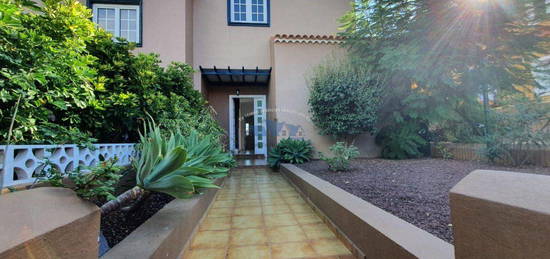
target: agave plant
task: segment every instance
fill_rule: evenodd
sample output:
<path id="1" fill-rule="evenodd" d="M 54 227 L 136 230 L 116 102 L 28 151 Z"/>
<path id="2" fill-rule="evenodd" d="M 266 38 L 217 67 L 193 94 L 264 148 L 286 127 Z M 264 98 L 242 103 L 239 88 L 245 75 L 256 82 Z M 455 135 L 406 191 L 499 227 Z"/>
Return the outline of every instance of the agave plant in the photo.
<path id="1" fill-rule="evenodd" d="M 282 140 L 269 152 L 268 159 L 269 166 L 275 169 L 279 168 L 281 163 L 301 164 L 311 160 L 313 148 L 311 142 L 305 140 L 299 139 L 292 139 L 288 138 Z"/>
<path id="2" fill-rule="evenodd" d="M 140 143 L 137 149 L 140 151 L 139 158 L 134 161 L 133 166 L 136 171 L 136 186 L 121 195 L 114 200 L 102 205 L 102 213 L 107 213 L 144 196 L 145 192 L 152 191 L 165 193 L 179 199 L 188 198 L 200 188 L 220 188 L 212 181 L 226 175 L 230 168 L 224 167 L 233 159 L 230 154 L 222 151 L 221 147 L 214 136 L 200 136 L 195 130 L 186 137 L 179 132 L 171 133 L 169 138 L 162 137 L 160 128 L 150 121 L 145 127 L 144 134 L 140 134 Z"/>

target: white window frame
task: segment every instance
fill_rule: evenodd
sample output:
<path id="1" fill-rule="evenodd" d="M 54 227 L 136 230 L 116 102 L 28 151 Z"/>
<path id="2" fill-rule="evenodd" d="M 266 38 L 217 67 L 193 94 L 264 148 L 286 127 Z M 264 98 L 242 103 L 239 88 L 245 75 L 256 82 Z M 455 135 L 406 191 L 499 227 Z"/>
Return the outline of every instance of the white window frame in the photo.
<path id="1" fill-rule="evenodd" d="M 263 1 L 263 20 L 261 21 L 253 21 L 252 18 L 252 0 L 245 0 L 246 12 L 246 20 L 244 21 L 236 21 L 234 18 L 234 12 L 235 0 L 229 0 L 230 3 L 229 8 L 229 22 L 232 24 L 255 24 L 268 25 L 269 23 L 269 0 L 257 0 L 259 1 Z"/>
<path id="2" fill-rule="evenodd" d="M 115 30 L 114 37 L 120 37 L 120 10 L 123 9 L 132 10 L 136 10 L 136 39 L 135 43 L 141 44 L 141 20 L 140 5 L 126 5 L 104 4 L 93 4 L 92 8 L 93 10 L 93 22 L 97 24 L 97 17 L 98 9 L 102 8 L 111 9 L 115 9 Z"/>

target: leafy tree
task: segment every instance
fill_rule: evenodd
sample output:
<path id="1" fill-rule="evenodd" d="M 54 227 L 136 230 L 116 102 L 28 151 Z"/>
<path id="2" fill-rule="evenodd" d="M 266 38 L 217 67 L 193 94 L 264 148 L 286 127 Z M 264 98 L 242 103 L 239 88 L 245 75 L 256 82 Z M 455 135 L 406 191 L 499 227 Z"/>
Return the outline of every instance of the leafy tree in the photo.
<path id="1" fill-rule="evenodd" d="M 42 8 L 27 5 L 29 1 L 1 0 L 0 5 L 0 128 L 7 129 L 10 121 L 10 116 L 18 98 L 22 98 L 13 133 L 14 142 L 47 142 L 53 140 L 36 132 L 44 131 L 45 122 L 51 122 L 74 131 L 81 120 L 76 111 L 93 105 L 95 71 L 91 66 L 97 59 L 86 51 L 86 42 L 94 37 L 96 32 L 95 26 L 90 20 L 91 14 L 89 10 L 74 0 L 46 0 Z M 5 139 L 8 131 L 2 130 L 0 134 L 0 138 Z M 30 13 L 27 8 L 34 9 Z"/>
<path id="2" fill-rule="evenodd" d="M 104 142 L 132 142 L 139 140 L 138 127 L 148 112 L 165 127 L 165 136 L 171 131 L 182 130 L 185 136 L 195 129 L 203 134 L 219 134 L 223 132 L 212 116 L 205 100 L 200 93 L 193 88 L 192 79 L 193 70 L 189 65 L 174 62 L 166 67 L 159 66 L 161 62 L 157 54 L 133 54 L 134 45 L 122 39 L 113 40 L 112 35 L 92 24 L 90 11 L 76 0 L 46 0 L 41 8 L 31 5 L 34 1 L 14 0 L 0 0 L 0 142 L 5 142 L 15 105 L 21 99 L 20 106 L 14 122 L 12 143 L 46 143 L 59 144 L 70 143 L 87 144 L 97 140 Z"/>
<path id="3" fill-rule="evenodd" d="M 393 134 L 394 138 L 401 135 L 404 140 L 423 136 L 422 128 L 443 128 L 439 125 L 457 123 L 469 128 L 470 132 L 478 134 L 477 125 L 483 122 L 468 112 L 480 109 L 479 97 L 482 92 L 495 92 L 499 95 L 515 93 L 525 88 L 542 88 L 533 77 L 534 65 L 542 53 L 548 53 L 548 42 L 540 32 L 548 29 L 548 24 L 540 22 L 548 16 L 539 10 L 545 9 L 544 0 L 517 1 L 512 4 L 501 5 L 499 1 L 470 1 L 454 0 L 448 1 L 422 0 L 361 0 L 343 19 L 347 46 L 353 55 L 358 56 L 370 74 L 385 78 L 386 97 L 380 117 L 385 119 L 381 123 L 385 128 L 380 132 L 388 132 L 390 128 L 411 135 Z M 420 131 L 404 130 L 399 127 L 416 128 Z M 423 142 L 417 141 L 415 149 L 419 150 Z M 386 148 L 401 148 L 398 144 Z"/>
<path id="4" fill-rule="evenodd" d="M 532 162 L 533 155 L 538 150 L 544 149 L 550 145 L 550 104 L 545 103 L 538 99 L 532 100 L 517 97 L 507 101 L 507 105 L 491 111 L 491 115 L 492 125 L 495 125 L 488 136 L 489 144 L 482 152 L 491 162 L 509 163 L 514 166 L 522 166 Z"/>
<path id="5" fill-rule="evenodd" d="M 379 82 L 370 77 L 368 73 L 358 66 L 347 59 L 346 61 L 337 61 L 319 66 L 310 80 L 310 93 L 308 102 L 313 123 L 319 128 L 322 135 L 329 135 L 339 140 L 351 142 L 357 136 L 366 132 L 373 132 L 377 119 L 377 114 L 380 102 L 381 92 L 378 86 Z"/>

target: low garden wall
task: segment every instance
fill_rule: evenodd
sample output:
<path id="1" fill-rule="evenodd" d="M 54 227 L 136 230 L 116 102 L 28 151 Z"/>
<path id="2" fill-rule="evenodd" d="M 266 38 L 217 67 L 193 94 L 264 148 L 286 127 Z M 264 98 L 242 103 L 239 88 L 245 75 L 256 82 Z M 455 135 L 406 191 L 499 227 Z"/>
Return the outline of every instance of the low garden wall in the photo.
<path id="1" fill-rule="evenodd" d="M 440 239 L 357 197 L 291 164 L 286 164 L 281 167 L 281 172 L 290 182 L 294 184 L 304 197 L 308 201 L 324 214 L 337 229 L 342 234 L 360 251 L 361 257 L 372 258 L 431 258 L 438 259 L 453 258 L 453 246 Z"/>
<path id="2" fill-rule="evenodd" d="M 192 236 L 213 200 L 218 190 L 219 189 L 208 189 L 202 194 L 189 199 L 174 200 L 168 204 L 118 244 L 101 257 L 102 259 L 131 258 L 179 258 L 183 253 Z M 224 179 L 218 179 L 215 183 L 222 186 Z"/>
<path id="3" fill-rule="evenodd" d="M 0 236 L 0 258 L 98 258 L 98 239 L 100 228 L 100 211 L 98 207 L 87 201 L 80 199 L 72 190 L 63 188 L 42 187 L 33 189 L 11 193 L 0 196 L 0 228 L 3 232 Z M 169 203 L 100 258 L 104 259 L 121 258 L 180 258 L 200 222 L 213 201 L 218 189 L 207 189 L 201 194 L 189 199 L 175 200 Z M 216 185 L 223 185 L 224 178 L 216 180 Z"/>
<path id="4" fill-rule="evenodd" d="M 62 172 L 67 172 L 74 169 L 79 166 L 93 166 L 100 162 L 100 158 L 107 159 L 117 158 L 117 164 L 121 166 L 125 166 L 130 164 L 131 158 L 135 155 L 134 144 L 94 144 L 91 148 L 87 147 L 83 147 L 75 144 L 67 144 L 63 145 L 11 145 L 7 147 L 4 145 L 0 145 L 0 173 L 3 177 L 3 187 L 9 187 L 28 184 L 35 181 L 34 174 L 39 172 L 44 168 L 46 160 Z"/>
<path id="5" fill-rule="evenodd" d="M 481 170 L 473 171 L 450 190 L 450 203 L 454 237 L 454 246 L 337 187 L 293 165 L 283 164 L 280 172 L 300 191 L 304 198 L 317 208 L 358 251 L 359 258 L 432 258 L 436 259 L 454 258 L 458 259 L 475 258 L 493 259 L 547 258 L 550 254 L 550 211 L 550 176 L 521 173 Z"/>
<path id="6" fill-rule="evenodd" d="M 460 160 L 479 161 L 487 161 L 487 159 L 480 153 L 484 147 L 484 144 L 467 144 L 444 142 L 440 142 L 438 143 L 431 143 L 431 156 L 435 158 L 447 158 Z M 532 147 L 526 150 L 512 150 L 512 156 L 520 156 L 527 155 L 530 157 L 528 164 L 545 167 L 550 167 L 550 149 Z M 511 164 L 513 161 L 496 161 L 501 164 Z"/>

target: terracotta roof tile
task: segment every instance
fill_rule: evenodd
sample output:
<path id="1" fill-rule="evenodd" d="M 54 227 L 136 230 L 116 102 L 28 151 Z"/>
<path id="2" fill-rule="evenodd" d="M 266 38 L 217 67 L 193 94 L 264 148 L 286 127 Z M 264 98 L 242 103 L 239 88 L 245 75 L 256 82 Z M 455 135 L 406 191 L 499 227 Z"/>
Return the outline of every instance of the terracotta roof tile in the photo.
<path id="1" fill-rule="evenodd" d="M 344 38 L 340 36 L 332 35 L 310 35 L 302 34 L 304 35 L 298 34 L 276 34 L 273 38 L 274 43 L 294 43 L 317 44 L 338 44 L 342 43 Z"/>

